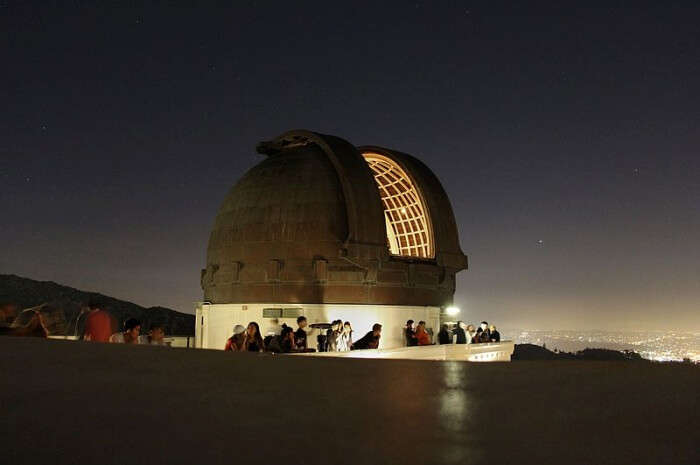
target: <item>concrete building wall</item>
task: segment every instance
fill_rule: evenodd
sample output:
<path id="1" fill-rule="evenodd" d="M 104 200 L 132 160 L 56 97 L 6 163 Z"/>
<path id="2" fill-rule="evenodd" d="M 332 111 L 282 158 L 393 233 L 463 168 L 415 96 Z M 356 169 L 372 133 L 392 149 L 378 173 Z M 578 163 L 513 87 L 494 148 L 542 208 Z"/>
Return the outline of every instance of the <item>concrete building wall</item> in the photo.
<path id="1" fill-rule="evenodd" d="M 437 345 L 414 347 L 402 347 L 390 349 L 368 350 L 345 352 L 307 353 L 293 354 L 297 356 L 334 357 L 351 358 L 369 358 L 415 360 L 487 362 L 510 362 L 514 349 L 514 343 L 509 340 L 496 343 L 458 344 Z"/>
<path id="2" fill-rule="evenodd" d="M 224 349 L 227 338 L 231 336 L 234 324 L 246 325 L 253 320 L 259 324 L 263 335 L 271 328 L 273 318 L 264 316 L 264 309 L 281 309 L 284 315 L 278 318 L 280 324 L 285 323 L 296 330 L 296 318 L 300 315 L 305 316 L 310 324 L 328 322 L 338 319 L 351 322 L 353 329 L 353 339 L 357 340 L 370 331 L 373 324 L 378 323 L 383 325 L 380 348 L 387 349 L 405 346 L 403 329 L 407 320 L 426 321 L 427 328 L 432 328 L 435 336 L 439 330 L 440 307 L 340 304 L 299 304 L 250 303 L 252 304 L 201 304 L 196 309 L 196 348 Z M 316 348 L 317 329 L 309 334 L 309 347 Z"/>

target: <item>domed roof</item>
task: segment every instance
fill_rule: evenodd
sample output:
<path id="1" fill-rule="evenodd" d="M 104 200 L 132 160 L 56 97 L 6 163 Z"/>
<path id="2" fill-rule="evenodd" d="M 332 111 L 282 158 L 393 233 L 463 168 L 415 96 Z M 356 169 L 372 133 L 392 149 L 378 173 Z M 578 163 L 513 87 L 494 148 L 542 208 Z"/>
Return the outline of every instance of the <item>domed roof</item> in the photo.
<path id="1" fill-rule="evenodd" d="M 343 303 L 417 305 L 448 305 L 454 292 L 454 273 L 466 267 L 466 259 L 459 246 L 456 226 L 448 198 L 434 174 L 422 163 L 409 155 L 374 146 L 357 148 L 341 138 L 299 130 L 289 132 L 269 142 L 259 144 L 258 151 L 269 156 L 245 174 L 229 192 L 220 208 L 209 241 L 206 269 L 201 272 L 205 300 L 215 303 Z"/>
<path id="2" fill-rule="evenodd" d="M 339 244 L 346 238 L 348 229 L 344 198 L 338 177 L 328 158 L 316 146 L 303 146 L 269 157 L 246 173 L 227 195 L 218 213 L 209 243 L 209 258 L 221 263 L 232 256 L 246 262 L 252 252 L 257 259 L 294 258 L 309 258 L 304 245 L 310 246 L 315 254 L 337 254 Z"/>

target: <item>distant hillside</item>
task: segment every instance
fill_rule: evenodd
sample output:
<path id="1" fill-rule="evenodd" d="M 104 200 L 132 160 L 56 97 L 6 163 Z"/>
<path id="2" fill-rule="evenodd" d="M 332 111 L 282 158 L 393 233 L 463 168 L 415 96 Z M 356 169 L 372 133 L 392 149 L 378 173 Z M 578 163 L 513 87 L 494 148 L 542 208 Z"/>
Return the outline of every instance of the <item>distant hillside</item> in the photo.
<path id="1" fill-rule="evenodd" d="M 97 301 L 114 316 L 119 326 L 128 318 L 133 317 L 140 319 L 144 328 L 156 322 L 164 325 L 168 335 L 194 335 L 195 316 L 160 307 L 145 308 L 138 305 L 94 292 L 88 292 L 61 285 L 48 281 L 38 281 L 13 275 L 0 275 L 0 310 L 5 309 L 5 313 L 12 313 L 11 307 L 16 306 L 18 313 L 27 308 L 39 307 L 51 335 L 76 335 L 76 320 L 79 320 L 77 333 L 81 332 L 81 324 L 85 318 L 77 318 L 84 307 L 91 301 Z"/>
<path id="2" fill-rule="evenodd" d="M 606 349 L 592 349 L 588 348 L 574 353 L 568 352 L 554 352 L 549 350 L 544 347 L 532 344 L 516 344 L 511 360 L 515 361 L 528 360 L 586 360 L 593 361 L 597 360 L 614 361 L 646 361 L 638 353 L 630 351 L 621 351 Z"/>

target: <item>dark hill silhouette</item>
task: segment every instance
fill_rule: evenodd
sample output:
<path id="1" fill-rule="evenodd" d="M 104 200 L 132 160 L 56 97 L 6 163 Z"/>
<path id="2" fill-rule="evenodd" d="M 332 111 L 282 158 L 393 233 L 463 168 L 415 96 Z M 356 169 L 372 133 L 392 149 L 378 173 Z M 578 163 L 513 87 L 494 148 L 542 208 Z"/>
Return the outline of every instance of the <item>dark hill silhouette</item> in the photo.
<path id="1" fill-rule="evenodd" d="M 510 360 L 552 360 L 556 359 L 558 354 L 551 351 L 541 346 L 530 344 L 516 344 Z"/>
<path id="2" fill-rule="evenodd" d="M 145 308 L 133 303 L 121 300 L 98 293 L 83 291 L 48 281 L 38 281 L 13 275 L 0 275 L 0 310 L 6 309 L 5 313 L 19 313 L 17 320 L 20 324 L 29 312 L 22 312 L 23 309 L 35 309 L 41 312 L 51 335 L 73 335 L 81 333 L 81 324 L 85 318 L 77 318 L 89 302 L 96 301 L 112 314 L 119 326 L 129 317 L 138 318 L 146 329 L 151 323 L 159 323 L 164 325 L 168 335 L 194 335 L 195 316 L 162 307 Z M 76 320 L 78 320 L 78 327 L 76 332 Z M 13 312 L 12 307 L 19 309 Z"/>
<path id="3" fill-rule="evenodd" d="M 515 361 L 532 360 L 573 360 L 606 361 L 645 361 L 638 353 L 631 351 L 620 351 L 607 349 L 593 348 L 595 349 L 588 348 L 574 353 L 566 352 L 554 352 L 549 350 L 544 347 L 532 344 L 516 344 L 511 360 Z"/>

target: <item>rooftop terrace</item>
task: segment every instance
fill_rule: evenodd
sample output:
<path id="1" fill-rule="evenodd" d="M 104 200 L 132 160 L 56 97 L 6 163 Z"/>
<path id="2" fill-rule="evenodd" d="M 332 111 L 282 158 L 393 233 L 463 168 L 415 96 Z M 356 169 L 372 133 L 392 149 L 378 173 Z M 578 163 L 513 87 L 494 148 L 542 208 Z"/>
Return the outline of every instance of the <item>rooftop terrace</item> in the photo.
<path id="1" fill-rule="evenodd" d="M 690 464 L 699 462 L 700 426 L 698 398 L 700 371 L 697 366 L 677 364 L 586 362 L 532 362 L 488 363 L 296 357 L 224 352 L 0 337 L 0 396 L 2 412 L 0 430 L 3 464 L 39 464 L 138 463 L 155 456 L 160 463 L 182 464 L 265 463 L 308 464 L 346 463 L 409 464 L 485 463 L 552 464 Z"/>

